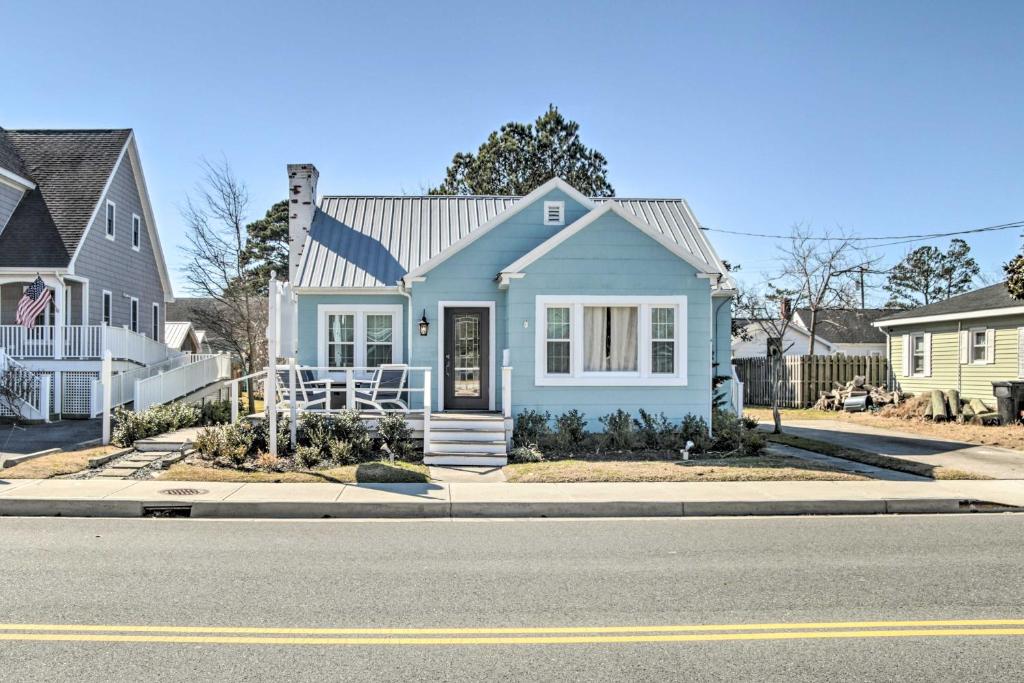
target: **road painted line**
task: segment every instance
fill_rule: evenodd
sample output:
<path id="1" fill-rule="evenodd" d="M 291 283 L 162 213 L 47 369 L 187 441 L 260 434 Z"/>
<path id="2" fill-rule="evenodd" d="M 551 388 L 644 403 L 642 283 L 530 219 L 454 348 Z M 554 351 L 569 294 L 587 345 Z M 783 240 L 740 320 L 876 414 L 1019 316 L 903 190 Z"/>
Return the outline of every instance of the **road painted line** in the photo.
<path id="1" fill-rule="evenodd" d="M 820 639 L 869 639 L 894 638 L 1024 636 L 1024 628 L 953 628 L 947 629 L 809 631 L 647 635 L 505 636 L 483 637 L 321 637 L 191 636 L 133 635 L 66 633 L 0 633 L 0 641 L 127 643 L 242 645 L 373 646 L 381 645 L 430 646 L 505 645 L 634 644 L 739 641 L 766 641 Z"/>
<path id="2" fill-rule="evenodd" d="M 328 636 L 333 635 L 408 636 L 521 635 L 571 635 L 673 633 L 698 633 L 724 631 L 776 631 L 844 629 L 889 629 L 959 627 L 1024 627 L 1024 619 L 970 619 L 966 620 L 915 620 L 769 623 L 740 624 L 601 626 L 421 628 L 324 628 L 143 625 L 61 624 L 0 624 L 0 631 L 39 631 L 87 633 L 139 633 Z"/>

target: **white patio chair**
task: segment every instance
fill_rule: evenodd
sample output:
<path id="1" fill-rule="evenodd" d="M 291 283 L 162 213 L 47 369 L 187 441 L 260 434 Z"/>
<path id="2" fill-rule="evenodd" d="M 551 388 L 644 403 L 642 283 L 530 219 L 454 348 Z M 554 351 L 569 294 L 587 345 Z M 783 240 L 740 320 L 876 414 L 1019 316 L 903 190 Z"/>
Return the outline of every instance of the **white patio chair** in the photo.
<path id="1" fill-rule="evenodd" d="M 402 397 L 408 373 L 408 366 L 403 364 L 387 364 L 379 367 L 365 389 L 355 389 L 354 394 L 354 401 L 357 408 L 361 405 L 370 406 L 373 410 L 384 411 L 386 406 L 391 406 L 404 411 L 409 411 L 407 401 Z"/>
<path id="2" fill-rule="evenodd" d="M 283 368 L 279 367 L 277 371 L 277 383 L 278 405 L 279 409 L 288 409 L 293 400 L 298 410 L 308 410 L 312 408 L 325 409 L 327 400 L 326 391 L 322 389 L 318 390 L 312 388 L 306 384 L 313 381 L 315 377 L 312 371 L 308 370 L 296 369 L 296 380 L 294 396 L 291 395 L 290 382 L 290 371 L 287 367 Z"/>

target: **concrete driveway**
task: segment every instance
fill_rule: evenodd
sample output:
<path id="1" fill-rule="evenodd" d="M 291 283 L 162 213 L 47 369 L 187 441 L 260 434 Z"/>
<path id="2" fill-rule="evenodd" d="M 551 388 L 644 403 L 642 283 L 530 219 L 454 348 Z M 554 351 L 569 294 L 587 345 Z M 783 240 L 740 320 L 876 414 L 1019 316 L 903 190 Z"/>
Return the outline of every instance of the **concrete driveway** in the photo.
<path id="1" fill-rule="evenodd" d="M 53 448 L 65 448 L 82 442 L 100 438 L 102 434 L 102 422 L 99 418 L 90 420 L 65 420 L 42 424 L 27 425 L 12 431 L 11 424 L 0 424 L 0 462 L 6 456 L 23 455 Z"/>
<path id="2" fill-rule="evenodd" d="M 1024 452 L 1003 448 L 938 439 L 835 420 L 784 420 L 783 429 L 787 432 L 797 435 L 855 448 L 878 454 L 944 467 L 953 468 L 975 473 L 996 479 L 1024 479 Z"/>

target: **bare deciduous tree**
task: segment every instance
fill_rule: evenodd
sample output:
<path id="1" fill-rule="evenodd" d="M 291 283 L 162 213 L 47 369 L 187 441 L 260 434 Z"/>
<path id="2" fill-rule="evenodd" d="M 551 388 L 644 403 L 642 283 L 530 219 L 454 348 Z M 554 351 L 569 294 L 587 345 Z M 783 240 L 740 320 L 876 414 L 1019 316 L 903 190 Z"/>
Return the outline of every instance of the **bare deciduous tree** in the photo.
<path id="1" fill-rule="evenodd" d="M 814 354 L 819 311 L 840 308 L 855 308 L 858 304 L 856 277 L 870 265 L 868 259 L 860 252 L 851 236 L 841 232 L 826 231 L 820 235 L 813 235 L 807 226 L 797 225 L 792 228 L 789 240 L 778 247 L 780 259 L 780 272 L 771 280 L 781 287 L 798 293 L 801 305 L 809 311 L 808 331 L 809 335 L 808 354 Z"/>
<path id="2" fill-rule="evenodd" d="M 196 186 L 194 196 L 188 197 L 181 214 L 186 224 L 188 245 L 183 248 L 188 260 L 183 269 L 190 294 L 212 300 L 214 305 L 194 308 L 192 312 L 195 324 L 220 339 L 239 359 L 244 374 L 251 374 L 264 364 L 266 353 L 264 337 L 267 320 L 267 302 L 246 267 L 245 252 L 247 234 L 245 224 L 249 201 L 248 191 L 244 183 L 237 178 L 226 160 L 216 163 L 202 160 L 203 176 Z M 248 411 L 255 412 L 254 396 L 251 390 L 248 394 Z"/>

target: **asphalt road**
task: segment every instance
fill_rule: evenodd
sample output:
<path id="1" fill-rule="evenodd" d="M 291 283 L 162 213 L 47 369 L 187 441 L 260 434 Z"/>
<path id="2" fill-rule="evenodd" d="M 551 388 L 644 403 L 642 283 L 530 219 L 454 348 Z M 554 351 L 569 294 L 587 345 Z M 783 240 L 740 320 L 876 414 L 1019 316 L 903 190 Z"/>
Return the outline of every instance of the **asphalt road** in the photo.
<path id="1" fill-rule="evenodd" d="M 179 520 L 0 519 L 0 681 L 376 680 L 774 680 L 1020 680 L 1024 673 L 1024 621 L 977 634 L 990 625 L 828 625 L 821 622 L 1024 619 L 1024 515 L 537 521 L 268 522 Z M 310 632 L 311 628 L 388 629 L 384 633 Z M 422 634 L 394 633 L 395 628 L 430 629 Z M 691 630 L 693 625 L 715 625 L 713 630 Z"/>

